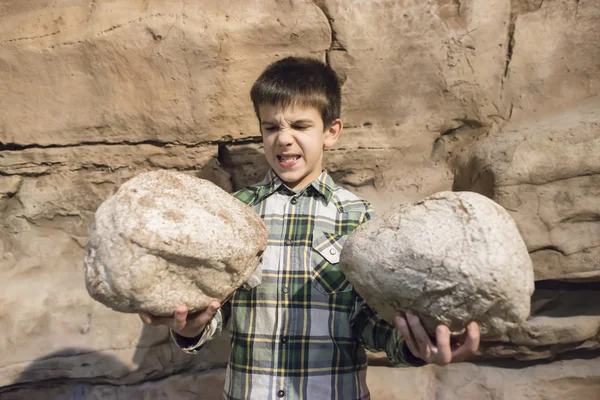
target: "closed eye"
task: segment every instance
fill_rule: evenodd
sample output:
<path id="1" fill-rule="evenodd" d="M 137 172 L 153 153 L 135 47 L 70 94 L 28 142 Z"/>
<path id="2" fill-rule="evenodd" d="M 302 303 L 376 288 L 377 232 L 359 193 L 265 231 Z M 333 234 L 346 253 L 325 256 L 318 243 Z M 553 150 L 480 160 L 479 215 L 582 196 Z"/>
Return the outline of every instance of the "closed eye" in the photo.
<path id="1" fill-rule="evenodd" d="M 306 125 L 294 125 L 291 127 L 295 130 L 302 131 L 306 130 L 310 128 L 310 126 Z"/>

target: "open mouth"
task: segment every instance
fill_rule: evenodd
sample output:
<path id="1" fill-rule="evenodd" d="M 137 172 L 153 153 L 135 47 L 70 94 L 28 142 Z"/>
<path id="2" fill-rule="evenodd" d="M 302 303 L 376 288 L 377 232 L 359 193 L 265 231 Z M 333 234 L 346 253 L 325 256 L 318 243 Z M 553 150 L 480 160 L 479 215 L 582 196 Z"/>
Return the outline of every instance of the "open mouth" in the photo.
<path id="1" fill-rule="evenodd" d="M 299 155 L 283 156 L 279 155 L 277 157 L 280 162 L 282 161 L 285 162 L 290 162 L 298 160 L 300 157 Z"/>
<path id="2" fill-rule="evenodd" d="M 296 164 L 297 162 L 301 157 L 302 156 L 296 155 L 278 155 L 277 158 L 279 162 L 279 164 L 283 167 L 290 167 Z"/>

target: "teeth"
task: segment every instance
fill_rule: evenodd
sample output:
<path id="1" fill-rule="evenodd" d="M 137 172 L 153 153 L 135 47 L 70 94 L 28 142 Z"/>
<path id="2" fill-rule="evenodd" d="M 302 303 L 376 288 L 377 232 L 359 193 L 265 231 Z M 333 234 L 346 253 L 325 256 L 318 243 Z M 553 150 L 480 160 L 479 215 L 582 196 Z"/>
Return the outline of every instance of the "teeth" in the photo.
<path id="1" fill-rule="evenodd" d="M 300 157 L 298 156 L 287 157 L 279 156 L 279 158 L 281 161 L 288 162 L 297 160 Z"/>

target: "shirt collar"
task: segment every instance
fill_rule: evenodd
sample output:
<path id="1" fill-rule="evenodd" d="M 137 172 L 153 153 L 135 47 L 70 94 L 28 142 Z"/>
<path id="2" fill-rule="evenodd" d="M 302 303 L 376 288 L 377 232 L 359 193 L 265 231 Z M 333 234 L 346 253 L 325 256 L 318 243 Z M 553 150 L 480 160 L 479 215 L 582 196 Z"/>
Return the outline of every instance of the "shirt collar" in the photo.
<path id="1" fill-rule="evenodd" d="M 332 198 L 336 186 L 333 180 L 327 172 L 328 171 L 323 170 L 320 176 L 309 184 L 306 189 L 312 188 L 324 198 L 326 206 Z M 257 194 L 259 202 L 279 189 L 282 185 L 286 184 L 271 170 L 269 170 L 263 181 L 258 184 L 258 190 Z"/>

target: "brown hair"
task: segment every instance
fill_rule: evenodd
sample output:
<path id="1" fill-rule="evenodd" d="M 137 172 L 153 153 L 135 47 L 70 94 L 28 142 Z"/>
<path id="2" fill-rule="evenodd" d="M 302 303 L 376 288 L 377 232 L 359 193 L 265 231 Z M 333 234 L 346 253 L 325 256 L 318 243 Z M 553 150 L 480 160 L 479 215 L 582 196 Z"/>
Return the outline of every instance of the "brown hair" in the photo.
<path id="1" fill-rule="evenodd" d="M 296 104 L 307 107 L 314 107 L 320 112 L 324 127 L 330 126 L 334 120 L 340 117 L 341 101 L 341 90 L 338 77 L 331 67 L 316 59 L 312 58 L 287 57 L 271 64 L 266 68 L 253 85 L 250 93 L 257 117 L 260 121 L 258 107 L 262 104 L 271 104 L 286 107 Z"/>

